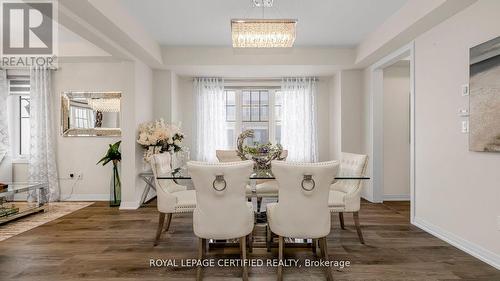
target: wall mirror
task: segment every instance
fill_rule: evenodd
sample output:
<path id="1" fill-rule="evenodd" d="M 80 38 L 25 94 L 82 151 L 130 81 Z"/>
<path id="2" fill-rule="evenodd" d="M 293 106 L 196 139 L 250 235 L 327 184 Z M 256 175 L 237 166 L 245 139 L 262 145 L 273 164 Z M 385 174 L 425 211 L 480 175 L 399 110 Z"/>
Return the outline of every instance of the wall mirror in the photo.
<path id="1" fill-rule="evenodd" d="M 61 99 L 61 127 L 63 136 L 103 136 L 108 137 L 117 136 L 121 136 L 120 114 L 121 108 L 121 92 L 63 92 Z"/>

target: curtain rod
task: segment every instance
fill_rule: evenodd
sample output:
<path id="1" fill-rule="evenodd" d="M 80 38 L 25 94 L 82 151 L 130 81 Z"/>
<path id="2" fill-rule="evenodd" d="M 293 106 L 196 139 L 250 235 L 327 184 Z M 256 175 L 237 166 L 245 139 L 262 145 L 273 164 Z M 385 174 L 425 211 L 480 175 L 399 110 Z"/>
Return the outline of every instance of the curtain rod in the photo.
<path id="1" fill-rule="evenodd" d="M 11 66 L 7 67 L 0 67 L 0 70 L 28 70 L 28 72 L 31 68 L 30 67 L 14 66 Z M 59 69 L 60 69 L 60 67 L 56 67 L 52 66 L 53 67 L 48 67 L 48 69 L 56 71 Z"/>

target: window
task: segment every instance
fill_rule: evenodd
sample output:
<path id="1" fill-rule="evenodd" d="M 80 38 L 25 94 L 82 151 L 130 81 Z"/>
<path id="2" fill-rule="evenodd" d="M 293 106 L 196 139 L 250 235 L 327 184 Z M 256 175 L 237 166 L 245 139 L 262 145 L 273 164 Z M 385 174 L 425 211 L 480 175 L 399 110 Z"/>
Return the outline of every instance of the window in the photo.
<path id="1" fill-rule="evenodd" d="M 71 110 L 70 114 L 71 122 L 69 122 L 73 125 L 74 123 L 74 128 L 82 128 L 86 129 L 90 128 L 94 128 L 95 123 L 95 119 L 94 112 L 92 109 L 82 107 L 72 106 L 71 105 Z"/>
<path id="2" fill-rule="evenodd" d="M 19 121 L 20 131 L 20 138 L 19 155 L 28 155 L 30 146 L 30 101 L 29 96 L 23 95 L 19 97 L 19 106 L 20 104 L 19 112 L 20 112 L 19 116 L 20 122 Z"/>
<path id="3" fill-rule="evenodd" d="M 230 88 L 226 90 L 226 118 L 228 134 L 228 141 L 229 147 L 235 148 L 238 135 L 243 131 L 249 129 L 254 129 L 254 138 L 245 140 L 247 145 L 252 145 L 256 143 L 264 144 L 269 142 L 276 143 L 280 143 L 280 119 L 281 99 L 275 97 L 280 93 L 275 89 L 232 89 Z M 274 111 L 269 109 L 274 107 Z"/>
<path id="4" fill-rule="evenodd" d="M 9 116 L 12 136 L 11 140 L 12 144 L 13 157 L 16 159 L 22 159 L 28 157 L 30 149 L 30 99 L 29 95 L 30 91 L 30 81 L 28 76 L 14 76 L 12 77 L 8 77 L 8 86 L 9 92 L 8 105 L 10 108 L 10 118 Z"/>

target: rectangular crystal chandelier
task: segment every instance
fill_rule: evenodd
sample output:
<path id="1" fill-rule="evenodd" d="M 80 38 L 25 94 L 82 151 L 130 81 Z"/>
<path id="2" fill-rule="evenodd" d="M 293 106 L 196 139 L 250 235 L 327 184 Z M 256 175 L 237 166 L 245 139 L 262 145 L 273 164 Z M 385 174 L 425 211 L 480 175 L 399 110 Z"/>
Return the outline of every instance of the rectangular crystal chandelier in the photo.
<path id="1" fill-rule="evenodd" d="M 235 48 L 287 48 L 293 46 L 296 36 L 296 19 L 231 19 L 232 45 Z"/>

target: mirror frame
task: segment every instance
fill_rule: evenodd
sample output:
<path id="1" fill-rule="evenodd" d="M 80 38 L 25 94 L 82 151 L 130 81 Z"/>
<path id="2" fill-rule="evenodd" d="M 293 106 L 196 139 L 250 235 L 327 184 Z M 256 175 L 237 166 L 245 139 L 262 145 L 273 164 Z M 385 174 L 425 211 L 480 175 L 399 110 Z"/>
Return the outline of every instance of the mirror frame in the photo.
<path id="1" fill-rule="evenodd" d="M 121 128 L 92 128 L 88 129 L 70 128 L 69 115 L 69 98 L 120 98 L 120 110 L 121 108 L 121 102 L 122 92 L 118 91 L 101 92 L 95 91 L 83 92 L 85 91 L 66 91 L 61 94 L 61 135 L 64 137 L 121 137 Z M 121 126 L 121 110 L 119 111 L 120 124 Z"/>

